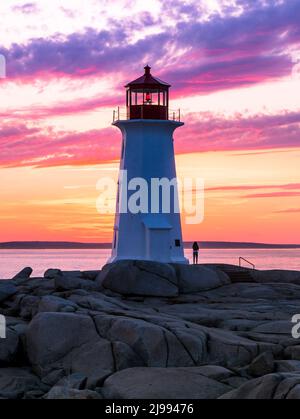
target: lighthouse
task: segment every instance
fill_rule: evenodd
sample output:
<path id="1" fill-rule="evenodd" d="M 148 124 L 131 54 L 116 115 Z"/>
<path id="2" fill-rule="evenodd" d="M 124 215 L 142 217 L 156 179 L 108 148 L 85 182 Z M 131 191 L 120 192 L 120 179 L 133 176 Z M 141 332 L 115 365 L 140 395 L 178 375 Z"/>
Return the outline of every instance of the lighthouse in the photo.
<path id="1" fill-rule="evenodd" d="M 153 76 L 150 67 L 146 65 L 144 75 L 126 85 L 126 116 L 121 118 L 119 110 L 112 124 L 122 132 L 122 147 L 117 197 L 117 202 L 112 249 L 112 253 L 109 264 L 120 260 L 140 260 L 155 261 L 167 263 L 189 263 L 184 256 L 177 184 L 173 135 L 175 130 L 184 125 L 180 120 L 180 110 L 177 114 L 169 112 L 169 84 Z M 136 204 L 134 208 L 130 207 L 131 199 Z"/>

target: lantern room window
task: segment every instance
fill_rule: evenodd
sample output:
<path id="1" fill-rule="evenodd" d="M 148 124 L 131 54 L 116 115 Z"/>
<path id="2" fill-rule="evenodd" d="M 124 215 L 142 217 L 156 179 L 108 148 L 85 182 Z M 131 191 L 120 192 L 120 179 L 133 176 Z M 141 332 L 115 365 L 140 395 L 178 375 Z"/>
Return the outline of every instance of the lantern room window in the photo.
<path id="1" fill-rule="evenodd" d="M 150 71 L 150 67 L 146 65 L 144 75 L 130 83 L 126 86 L 127 90 L 127 115 L 129 119 L 158 119 L 167 120 L 169 112 L 169 89 L 170 85 L 152 76 Z"/>

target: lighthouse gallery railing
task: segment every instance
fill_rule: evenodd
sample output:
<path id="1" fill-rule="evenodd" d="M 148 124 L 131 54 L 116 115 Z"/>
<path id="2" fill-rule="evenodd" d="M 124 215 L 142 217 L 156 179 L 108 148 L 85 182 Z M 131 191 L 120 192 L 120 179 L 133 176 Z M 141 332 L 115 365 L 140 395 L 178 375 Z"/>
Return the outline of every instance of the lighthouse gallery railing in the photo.
<path id="1" fill-rule="evenodd" d="M 113 110 L 113 122 L 115 122 L 119 120 L 130 120 L 129 115 L 126 109 L 127 108 L 123 108 L 119 107 L 118 108 Z M 181 111 L 180 109 L 172 110 L 174 109 L 169 109 L 168 116 L 168 120 L 170 120 L 180 122 L 181 120 Z"/>

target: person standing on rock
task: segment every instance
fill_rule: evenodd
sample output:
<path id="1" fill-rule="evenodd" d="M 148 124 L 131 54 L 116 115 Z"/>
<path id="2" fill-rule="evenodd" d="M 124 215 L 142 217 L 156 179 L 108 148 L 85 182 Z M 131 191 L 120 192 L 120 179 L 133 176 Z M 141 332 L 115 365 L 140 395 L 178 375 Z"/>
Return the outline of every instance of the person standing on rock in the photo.
<path id="1" fill-rule="evenodd" d="M 199 247 L 198 243 L 196 242 L 194 242 L 192 247 L 193 249 L 193 264 L 198 264 Z"/>

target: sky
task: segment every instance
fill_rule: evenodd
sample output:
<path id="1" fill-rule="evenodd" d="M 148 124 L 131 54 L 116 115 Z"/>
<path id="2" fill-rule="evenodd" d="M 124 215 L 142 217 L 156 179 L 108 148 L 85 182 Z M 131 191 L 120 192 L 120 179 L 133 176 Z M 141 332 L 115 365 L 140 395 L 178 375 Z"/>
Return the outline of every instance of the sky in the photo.
<path id="1" fill-rule="evenodd" d="M 100 176 L 117 176 L 122 143 L 119 131 L 111 125 L 113 108 L 126 105 L 124 84 L 142 75 L 145 64 L 151 65 L 153 74 L 171 84 L 171 109 L 180 109 L 185 123 L 175 134 L 175 146 L 178 177 L 195 176 L 205 179 L 205 220 L 197 226 L 183 224 L 184 239 L 281 243 L 299 243 L 300 223 L 300 0 L 198 0 L 192 1 L 120 0 L 40 0 L 34 1 L 8 0 L 0 2 L 0 53 L 5 57 L 7 78 L 0 80 L 0 242 L 38 240 L 57 241 L 110 242 L 112 237 L 113 215 L 98 214 L 96 204 L 99 193 L 96 186 Z"/>

